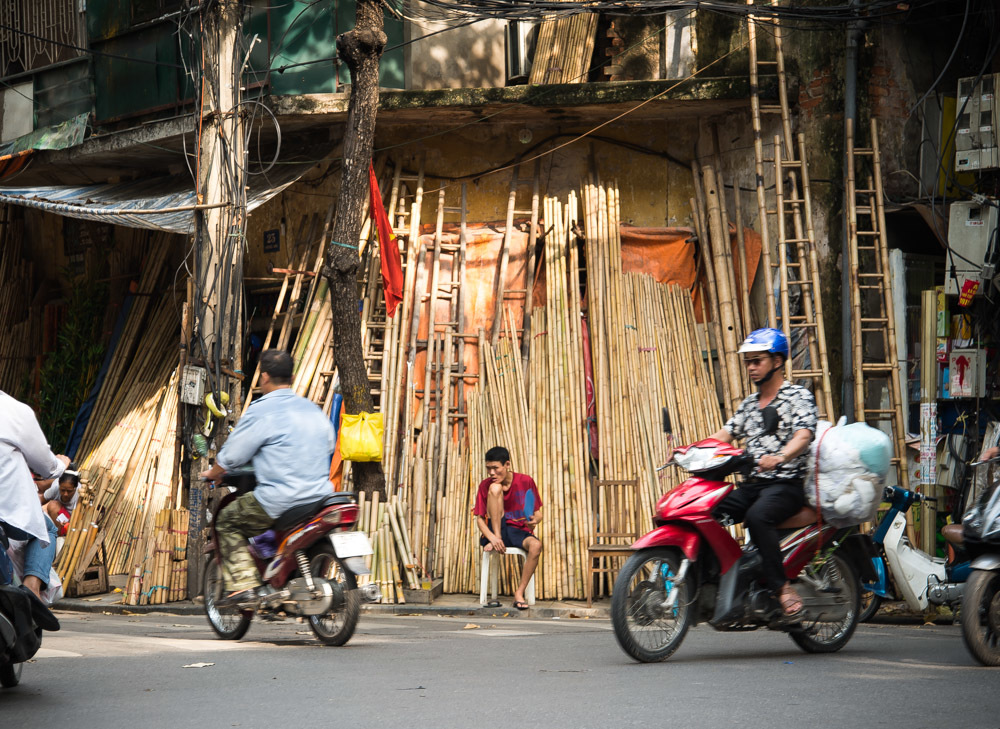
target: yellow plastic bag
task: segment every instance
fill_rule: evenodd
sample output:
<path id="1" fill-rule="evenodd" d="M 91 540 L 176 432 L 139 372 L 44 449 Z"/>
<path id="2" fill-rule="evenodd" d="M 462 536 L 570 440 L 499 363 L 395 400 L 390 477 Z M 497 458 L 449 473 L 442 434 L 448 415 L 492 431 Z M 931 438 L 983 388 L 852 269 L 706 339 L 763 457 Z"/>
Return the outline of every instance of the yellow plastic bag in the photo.
<path id="1" fill-rule="evenodd" d="M 340 448 L 342 459 L 359 462 L 366 461 L 381 461 L 384 426 L 382 413 L 371 413 L 363 412 L 355 415 L 347 414 L 343 415 L 340 433 Z"/>

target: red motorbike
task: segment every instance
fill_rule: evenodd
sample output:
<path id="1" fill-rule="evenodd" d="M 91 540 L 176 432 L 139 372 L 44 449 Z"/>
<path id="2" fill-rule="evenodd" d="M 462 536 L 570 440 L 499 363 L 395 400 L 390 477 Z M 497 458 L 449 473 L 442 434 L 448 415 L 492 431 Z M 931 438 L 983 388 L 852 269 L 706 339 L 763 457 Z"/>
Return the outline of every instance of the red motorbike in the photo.
<path id="1" fill-rule="evenodd" d="M 620 572 L 613 586 L 611 613 L 615 635 L 624 652 L 640 662 L 664 661 L 678 649 L 690 625 L 705 621 L 719 631 L 745 631 L 763 627 L 788 633 L 803 650 L 813 653 L 836 652 L 848 642 L 859 621 L 860 576 L 868 580 L 875 551 L 869 537 L 851 529 L 838 529 L 818 522 L 815 510 L 809 507 L 779 526 L 785 573 L 803 600 L 803 611 L 793 620 L 785 617 L 778 602 L 761 583 L 761 558 L 753 544 L 742 547 L 712 512 L 734 486 L 722 480 L 734 473 L 750 474 L 754 460 L 741 449 L 711 438 L 675 450 L 672 461 L 694 475 L 660 498 L 656 506 L 655 528 L 632 545 L 634 551 Z"/>
<path id="2" fill-rule="evenodd" d="M 229 503 L 257 486 L 252 470 L 244 469 L 224 475 L 222 482 L 225 491 L 212 510 L 203 580 L 204 607 L 210 625 L 222 639 L 237 640 L 245 636 L 255 612 L 270 619 L 280 619 L 281 615 L 306 617 L 314 634 L 324 644 L 342 646 L 353 636 L 358 620 L 362 601 L 376 602 L 380 597 L 379 587 L 372 583 L 358 587 L 356 576 L 370 574 L 363 558 L 373 552 L 365 532 L 354 531 L 358 516 L 358 508 L 352 492 L 333 493 L 319 501 L 290 509 L 278 519 L 271 530 L 250 540 L 250 549 L 264 583 L 253 603 L 225 606 L 218 604 L 227 591 L 223 583 L 218 537 L 215 526 L 217 516 Z"/>

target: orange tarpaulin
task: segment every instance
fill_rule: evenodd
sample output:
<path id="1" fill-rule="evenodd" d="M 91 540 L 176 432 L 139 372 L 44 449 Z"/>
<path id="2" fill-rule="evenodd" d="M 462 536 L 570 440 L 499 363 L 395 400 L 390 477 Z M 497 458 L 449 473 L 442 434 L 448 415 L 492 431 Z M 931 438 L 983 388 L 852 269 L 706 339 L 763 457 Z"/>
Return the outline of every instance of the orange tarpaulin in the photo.
<path id="1" fill-rule="evenodd" d="M 696 277 L 703 282 L 704 273 L 696 256 L 695 232 L 689 228 L 644 228 L 622 225 L 620 229 L 623 272 L 646 273 L 662 283 L 673 283 L 690 290 L 694 287 Z M 744 228 L 744 235 L 748 275 L 750 282 L 754 280 L 761 250 L 760 236 L 754 231 Z M 738 246 L 735 227 L 730 225 L 730 237 L 735 275 L 738 289 L 742 289 L 738 261 Z M 696 318 L 700 322 L 705 321 L 701 309 L 700 290 L 694 296 Z M 742 306 L 737 295 L 737 306 Z"/>

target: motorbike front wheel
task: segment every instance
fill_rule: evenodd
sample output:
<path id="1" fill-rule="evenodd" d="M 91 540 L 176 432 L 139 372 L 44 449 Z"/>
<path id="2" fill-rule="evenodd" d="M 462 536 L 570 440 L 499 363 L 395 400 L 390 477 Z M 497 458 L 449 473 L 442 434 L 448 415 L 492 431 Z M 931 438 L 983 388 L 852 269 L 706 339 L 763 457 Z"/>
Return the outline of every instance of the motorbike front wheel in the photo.
<path id="1" fill-rule="evenodd" d="M 641 663 L 663 661 L 675 652 L 680 645 L 692 621 L 691 591 L 689 582 L 678 584 L 674 581 L 682 559 L 677 550 L 668 548 L 653 548 L 634 553 L 627 561 L 620 572 L 613 587 L 611 606 L 611 615 L 615 636 L 622 649 L 630 656 Z"/>
<path id="2" fill-rule="evenodd" d="M 838 554 L 833 554 L 818 570 L 817 576 L 825 589 L 831 592 L 845 595 L 847 602 L 847 614 L 839 620 L 825 621 L 821 619 L 804 623 L 803 629 L 790 633 L 792 638 L 798 646 L 808 653 L 830 653 L 838 651 L 845 646 L 853 634 L 859 621 L 860 605 L 860 581 L 850 563 Z"/>
<path id="3" fill-rule="evenodd" d="M 332 544 L 325 540 L 320 542 L 309 551 L 311 573 L 332 583 L 338 584 L 344 595 L 344 605 L 337 609 L 332 609 L 321 615 L 308 616 L 312 631 L 319 640 L 326 645 L 339 646 L 344 645 L 354 634 L 360 614 L 360 603 L 355 576 L 337 556 Z"/>
<path id="4" fill-rule="evenodd" d="M 870 621 L 876 615 L 882 604 L 883 598 L 873 592 L 862 589 L 861 598 L 861 607 L 858 622 L 863 623 Z"/>
<path id="5" fill-rule="evenodd" d="M 964 592 L 961 610 L 961 620 L 963 640 L 968 649 L 979 662 L 986 666 L 1000 666 L 1000 571 L 973 570 L 968 579 Z"/>
<path id="6" fill-rule="evenodd" d="M 225 594 L 221 568 L 215 556 L 209 556 L 206 561 L 203 572 L 203 592 L 205 613 L 212 628 L 219 637 L 228 640 L 238 640 L 246 634 L 252 619 L 252 611 L 241 610 L 237 607 L 218 607 L 217 601 Z"/>
<path id="7" fill-rule="evenodd" d="M 13 688 L 19 684 L 23 667 L 23 663 L 9 664 L 11 663 L 5 663 L 0 666 L 0 686 L 7 688 Z"/>

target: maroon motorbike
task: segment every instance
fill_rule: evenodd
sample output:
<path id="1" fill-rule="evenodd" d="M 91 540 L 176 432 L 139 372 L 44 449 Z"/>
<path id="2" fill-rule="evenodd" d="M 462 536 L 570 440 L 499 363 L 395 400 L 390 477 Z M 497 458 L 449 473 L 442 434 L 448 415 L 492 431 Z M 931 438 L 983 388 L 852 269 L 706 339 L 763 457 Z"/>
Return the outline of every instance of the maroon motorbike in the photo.
<path id="1" fill-rule="evenodd" d="M 705 621 L 719 631 L 741 631 L 765 628 L 787 632 L 803 650 L 814 653 L 835 652 L 847 644 L 859 620 L 860 577 L 871 579 L 873 548 L 869 537 L 851 529 L 839 529 L 818 522 L 815 510 L 809 507 L 779 526 L 785 573 L 802 599 L 804 609 L 794 620 L 786 617 L 777 601 L 761 583 L 761 557 L 752 543 L 742 547 L 713 512 L 734 486 L 722 479 L 737 472 L 747 475 L 754 467 L 753 459 L 742 450 L 720 441 L 708 439 L 675 450 L 672 461 L 694 475 L 660 498 L 656 506 L 655 528 L 632 545 L 634 550 L 614 582 L 611 607 L 613 627 L 619 645 L 631 657 L 642 662 L 664 661 L 678 649 L 690 625 Z"/>
<path id="2" fill-rule="evenodd" d="M 245 635 L 255 613 L 273 620 L 286 616 L 305 616 L 317 638 L 326 645 L 343 645 L 353 636 L 358 620 L 362 601 L 377 601 L 380 597 L 379 587 L 372 583 L 357 587 L 357 576 L 371 574 L 363 558 L 373 552 L 365 532 L 355 531 L 359 510 L 352 492 L 333 493 L 319 501 L 290 509 L 277 520 L 271 530 L 249 540 L 251 551 L 264 584 L 254 602 L 222 607 L 219 602 L 228 591 L 223 583 L 218 537 L 215 529 L 216 517 L 226 505 L 257 486 L 252 470 L 243 469 L 225 475 L 222 480 L 223 493 L 212 510 L 203 581 L 204 608 L 210 624 L 220 638 L 238 640 Z"/>

